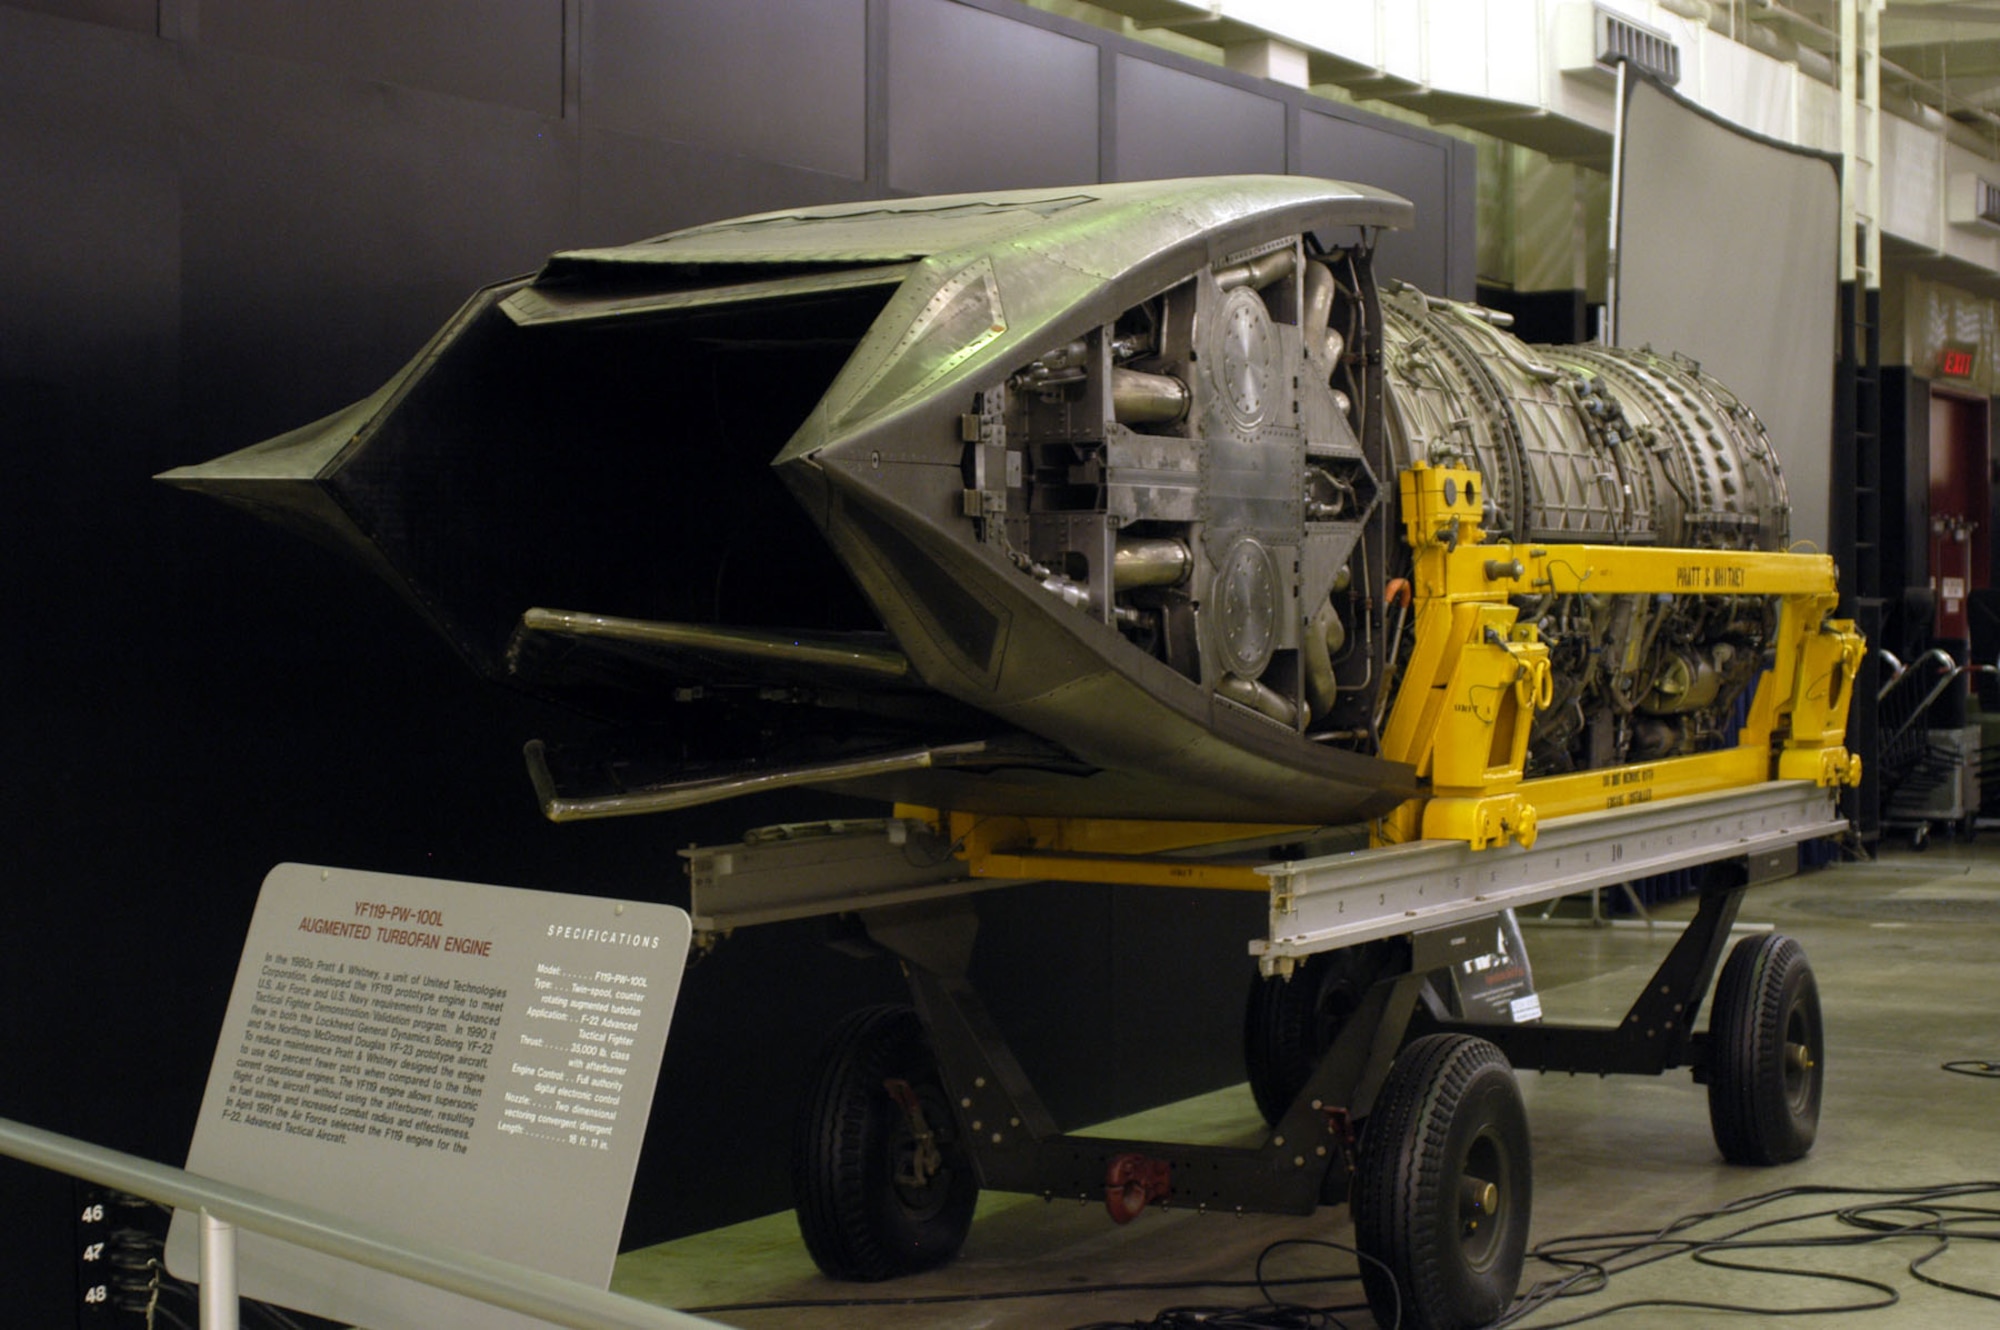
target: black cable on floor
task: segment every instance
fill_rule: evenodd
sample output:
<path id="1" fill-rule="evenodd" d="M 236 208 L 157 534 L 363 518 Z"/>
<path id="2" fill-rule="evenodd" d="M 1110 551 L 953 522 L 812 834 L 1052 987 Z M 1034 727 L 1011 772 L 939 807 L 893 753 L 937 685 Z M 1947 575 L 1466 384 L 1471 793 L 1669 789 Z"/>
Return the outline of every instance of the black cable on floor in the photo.
<path id="1" fill-rule="evenodd" d="M 1869 1188 L 1817 1185 L 1788 1188 L 1746 1197 L 1709 1211 L 1683 1216 L 1659 1230 L 1579 1235 L 1537 1244 L 1528 1258 L 1570 1272 L 1532 1286 L 1494 1326 L 1517 1326 L 1559 1301 L 1604 1292 L 1617 1274 L 1681 1255 L 1707 1267 L 1865 1289 L 1879 1296 L 1863 1300 L 1808 1306 L 1765 1306 L 1671 1298 L 1632 1299 L 1560 1319 L 1534 1321 L 1530 1330 L 1554 1330 L 1638 1308 L 1667 1308 L 1751 1314 L 1770 1317 L 1871 1311 L 1894 1305 L 1901 1297 L 1893 1285 L 1861 1276 L 1724 1258 L 1726 1253 L 1848 1248 L 1909 1239 L 1925 1240 L 1928 1247 L 1905 1267 L 1918 1281 L 1969 1296 L 2000 1301 L 2000 1292 L 1946 1281 L 1924 1270 L 1956 1241 L 2000 1241 L 2000 1207 L 1943 1204 L 1963 1197 L 2000 1194 L 2000 1182 L 1967 1182 L 1924 1188 Z M 1747 1214 L 1785 1200 L 1813 1196 L 1884 1199 L 1765 1219 L 1709 1236 L 1695 1232 L 1703 1226 Z M 1787 1228 L 1828 1220 L 1860 1232 L 1775 1236 Z"/>
<path id="2" fill-rule="evenodd" d="M 2000 1210 L 1977 1207 L 1939 1207 L 1887 1204 L 1857 1208 L 1841 1213 L 1842 1222 L 1889 1231 L 1887 1226 L 1872 1216 L 1879 1210 L 1913 1209 L 1932 1216 L 1937 1224 L 1928 1228 L 1901 1228 L 1899 1234 L 1926 1232 L 1935 1234 L 1937 1242 L 1931 1251 L 1909 1263 L 1908 1270 L 1916 1278 L 1935 1287 L 1992 1301 L 2000 1301 L 2000 1291 L 1983 1289 L 1944 1280 L 1925 1273 L 1923 1267 L 1948 1250 L 1952 1237 L 1981 1241 L 2000 1241 Z M 1995 1226 L 1991 1232 L 1969 1233 L 1943 1216 L 1947 1212 Z"/>
<path id="3" fill-rule="evenodd" d="M 1964 1204 L 1969 1197 L 2000 1197 L 2000 1182 L 1979 1181 L 1914 1188 L 1880 1188 L 1803 1185 L 1756 1194 L 1675 1219 L 1660 1229 L 1574 1235 L 1540 1243 L 1527 1256 L 1566 1273 L 1533 1285 L 1490 1329 L 1555 1330 L 1638 1309 L 1668 1309 L 1769 1317 L 1842 1314 L 1880 1310 L 1900 1302 L 1898 1288 L 1877 1278 L 1772 1263 L 1771 1253 L 1864 1247 L 1915 1239 L 1926 1245 L 1905 1267 L 1920 1282 L 1962 1295 L 2000 1302 L 2000 1292 L 1951 1281 L 1926 1270 L 1958 1241 L 2000 1242 L 2000 1206 Z M 1558 1319 L 1531 1319 L 1565 1301 L 1606 1292 L 1617 1275 L 1680 1256 L 1706 1267 L 1863 1291 L 1870 1296 L 1814 1303 L 1766 1305 L 1668 1297 L 1633 1298 Z M 1171 1307 L 1144 1321 L 1099 1321 L 1075 1330 L 1320 1330 L 1344 1326 L 1337 1313 L 1364 1310 L 1361 1306 L 1311 1307 L 1277 1301 L 1272 1289 L 1319 1280 L 1263 1278 L 1265 1262 L 1284 1247 L 1324 1247 L 1372 1259 L 1337 1244 L 1288 1238 L 1267 1246 L 1258 1258 L 1256 1284 L 1266 1303 L 1252 1307 Z M 1789 1200 L 1816 1197 L 1858 1202 L 1749 1220 L 1718 1232 L 1703 1231 Z M 1109 1285 L 1089 1291 L 1144 1291 L 1147 1285 Z M 1799 1226 L 1832 1222 L 1833 1232 L 1798 1232 Z M 1034 1297 L 1086 1290 L 1073 1288 L 1035 1291 Z M 925 1302 L 977 1301 L 979 1297 L 938 1297 Z M 1400 1322 L 1400 1306 L 1390 1315 L 1389 1330 Z M 1240 1282 L 1220 1281 L 1211 1287 L 1239 1286 Z"/>
<path id="4" fill-rule="evenodd" d="M 1308 1285 L 1355 1282 L 1359 1272 L 1274 1278 L 1265 1273 L 1265 1262 L 1276 1252 L 1287 1247 L 1323 1248 L 1355 1256 L 1363 1262 L 1373 1259 L 1340 1244 L 1308 1239 L 1288 1239 L 1270 1244 L 1259 1254 L 1252 1279 L 1115 1282 L 977 1293 L 829 1299 L 794 1299 L 687 1307 L 680 1309 L 692 1315 L 761 1311 L 965 1304 L 1095 1294 L 1253 1288 L 1266 1300 L 1260 1307 L 1190 1306 L 1165 1309 L 1147 1321 L 1097 1321 L 1076 1330 L 1176 1330 L 1196 1326 L 1214 1330 L 1344 1330 L 1338 1313 L 1368 1310 L 1365 1301 L 1315 1307 L 1278 1301 L 1272 1291 Z"/>
<path id="5" fill-rule="evenodd" d="M 1359 1276 L 1352 1275 L 1306 1276 L 1276 1280 L 1233 1279 L 1115 1282 L 971 1293 L 915 1295 L 899 1297 L 867 1297 L 812 1299 L 790 1299 L 694 1306 L 678 1309 L 690 1315 L 710 1315 L 730 1312 L 967 1304 L 983 1302 L 1026 1300 L 1082 1294 L 1188 1291 L 1200 1289 L 1265 1289 L 1354 1279 Z"/>
<path id="6" fill-rule="evenodd" d="M 1280 1304 L 1266 1307 L 1198 1306 L 1170 1308 L 1145 1321 L 1108 1321 L 1088 1323 L 1072 1330 L 1344 1330 L 1345 1323 L 1321 1309 Z"/>
<path id="7" fill-rule="evenodd" d="M 1265 1263 L 1272 1255 L 1289 1247 L 1299 1247 L 1329 1250 L 1354 1257 L 1358 1265 L 1365 1264 L 1377 1266 L 1384 1275 L 1389 1275 L 1387 1285 L 1397 1300 L 1389 1324 L 1391 1330 L 1396 1330 L 1401 1321 L 1401 1293 L 1390 1271 L 1376 1258 L 1349 1246 L 1319 1239 L 1281 1239 L 1268 1245 L 1260 1252 L 1254 1268 L 1259 1288 L 1268 1303 L 1275 1304 L 1277 1300 L 1270 1296 L 1270 1288 L 1277 1286 L 1277 1281 L 1268 1280 L 1264 1272 Z M 1353 1274 L 1341 1273 L 1322 1277 L 1322 1282 L 1345 1282 L 1361 1280 L 1359 1269 Z M 1353 1306 L 1331 1306 L 1318 1309 L 1321 1313 L 1366 1309 L 1366 1302 Z M 1331 1323 L 1342 1324 L 1335 1319 Z"/>

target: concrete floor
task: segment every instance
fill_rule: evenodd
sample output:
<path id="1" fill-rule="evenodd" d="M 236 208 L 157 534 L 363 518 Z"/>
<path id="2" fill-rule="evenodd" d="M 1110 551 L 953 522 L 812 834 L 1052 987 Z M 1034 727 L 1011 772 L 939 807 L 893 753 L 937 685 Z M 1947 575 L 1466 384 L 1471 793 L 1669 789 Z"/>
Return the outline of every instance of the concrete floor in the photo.
<path id="1" fill-rule="evenodd" d="M 1909 1188 L 2000 1177 L 2000 1082 L 1943 1073 L 1947 1059 L 2000 1059 L 2000 835 L 1978 845 L 1937 845 L 1921 855 L 1890 845 L 1875 863 L 1849 863 L 1752 891 L 1741 919 L 1774 926 L 1803 943 L 1818 977 L 1827 1029 L 1827 1088 L 1817 1143 L 1808 1159 L 1772 1170 L 1723 1164 L 1711 1140 L 1704 1091 L 1681 1072 L 1658 1079 L 1520 1075 L 1532 1126 L 1535 1180 L 1531 1242 L 1602 1230 L 1654 1230 L 1673 1218 L 1766 1190 L 1802 1184 Z M 1351 1242 L 1353 1230 L 1343 1207 L 1300 1219 L 1149 1213 L 1121 1228 L 1094 1207 L 988 1193 L 960 1259 L 944 1270 L 879 1286 L 836 1285 L 816 1273 L 786 1212 L 621 1256 L 613 1289 L 666 1307 L 863 1297 L 910 1299 L 1148 1281 L 1247 1278 L 1263 1248 L 1280 1238 Z M 1170 1305 L 1257 1303 L 1254 1288 L 1078 1293 L 1028 1299 L 712 1313 L 719 1321 L 753 1330 L 769 1327 L 1069 1327 L 1100 1321 L 1145 1321 Z M 1527 936 L 1547 1014 L 1554 1020 L 1615 1023 L 1674 937 L 1671 928 L 1534 927 Z M 1904 1272 L 1921 1244 L 1771 1255 L 1771 1263 L 1864 1274 L 1895 1285 L 1900 1304 L 1860 1314 L 1789 1316 L 1791 1326 L 1989 1327 L 2000 1324 L 2000 1304 L 1933 1289 Z M 1668 1296 L 1794 1308 L 1867 1300 L 1865 1291 L 1767 1276 L 1729 1275 L 1675 1259 L 1619 1276 L 1608 1294 L 1559 1304 L 1522 1322 L 1538 1326 L 1632 1297 Z M 1118 1122 L 1105 1130 L 1154 1139 L 1248 1142 L 1261 1125 L 1247 1088 L 1238 1086 Z M 2000 1244 L 1960 1242 L 1930 1272 L 2000 1292 Z M 1352 1271 L 1354 1258 L 1323 1249 L 1295 1248 L 1272 1260 L 1273 1275 Z M 1709 1312 L 1631 1310 L 1604 1322 L 1622 1329 L 1750 1321 Z M 1354 1284 L 1299 1290 L 1300 1301 L 1360 1303 Z M 1376 1324 L 1365 1310 L 1340 1314 L 1355 1329 Z M 1689 902 L 1661 909 L 1663 921 L 1689 917 Z M 1791 1202 L 1791 1212 L 1853 1202 Z M 1524 1285 L 1553 1273 L 1531 1262 Z"/>

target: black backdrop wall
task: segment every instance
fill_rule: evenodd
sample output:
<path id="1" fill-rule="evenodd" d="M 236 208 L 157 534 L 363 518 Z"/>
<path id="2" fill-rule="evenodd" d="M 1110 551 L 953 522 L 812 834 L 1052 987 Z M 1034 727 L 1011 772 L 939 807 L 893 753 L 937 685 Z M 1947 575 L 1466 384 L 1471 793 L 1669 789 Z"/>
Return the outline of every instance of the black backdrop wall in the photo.
<path id="1" fill-rule="evenodd" d="M 371 392 L 479 284 L 532 268 L 557 247 L 612 243 L 754 209 L 897 194 L 1255 170 L 1329 175 L 1397 189 L 1419 205 L 1419 228 L 1383 242 L 1386 270 L 1448 295 L 1473 295 L 1471 148 L 1000 0 L 427 0 L 0 0 L 0 526 L 8 546 L 3 842 L 8 906 L 0 930 L 0 1113 L 172 1163 L 183 1158 L 243 932 L 263 873 L 284 859 L 546 888 L 684 901 L 676 846 L 733 838 L 749 825 L 857 810 L 805 797 L 682 816 L 553 828 L 536 817 L 518 757 L 522 740 L 566 723 L 474 680 L 385 589 L 306 546 L 150 482 L 151 473 L 257 441 Z M 1063 1118 L 1082 1121 L 1231 1081 L 1256 901 L 1048 886 L 989 902 L 980 962 L 996 1007 Z M 689 973 L 625 1236 L 629 1246 L 779 1208 L 792 1094 L 808 1049 L 844 1009 L 898 993 L 893 973 L 817 946 L 810 925 L 740 935 Z M 62 1324 L 71 1295 L 67 1183 L 11 1164 L 0 1169 L 0 1268 L 21 1324 Z"/>

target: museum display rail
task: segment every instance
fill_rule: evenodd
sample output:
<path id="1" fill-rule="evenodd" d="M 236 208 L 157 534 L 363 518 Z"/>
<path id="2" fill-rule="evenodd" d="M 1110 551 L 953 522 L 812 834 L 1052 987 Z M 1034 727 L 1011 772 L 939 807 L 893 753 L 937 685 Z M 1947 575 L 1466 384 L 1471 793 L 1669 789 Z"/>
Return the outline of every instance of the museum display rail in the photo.
<path id="1" fill-rule="evenodd" d="M 719 1323 L 634 1300 L 488 1256 L 436 1244 L 21 1123 L 0 1118 L 0 1154 L 201 1215 L 200 1330 L 237 1330 L 236 1229 L 256 1232 L 371 1269 L 403 1277 L 577 1330 L 691 1330 Z"/>

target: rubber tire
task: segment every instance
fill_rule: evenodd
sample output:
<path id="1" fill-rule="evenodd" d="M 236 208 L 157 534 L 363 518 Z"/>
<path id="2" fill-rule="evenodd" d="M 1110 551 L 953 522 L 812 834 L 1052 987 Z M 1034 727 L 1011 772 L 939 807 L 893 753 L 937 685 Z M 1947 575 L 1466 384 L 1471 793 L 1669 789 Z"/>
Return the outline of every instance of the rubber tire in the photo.
<path id="1" fill-rule="evenodd" d="M 908 1006 L 885 1005 L 854 1012 L 831 1032 L 822 1046 L 811 1085 L 800 1107 L 793 1138 L 792 1179 L 795 1207 L 804 1243 L 818 1267 L 832 1279 L 874 1282 L 941 1266 L 957 1255 L 968 1234 L 979 1189 L 975 1166 L 964 1145 L 921 1021 Z M 922 1194 L 914 1197 L 896 1183 L 900 1153 L 911 1144 L 907 1115 L 884 1086 L 892 1077 L 907 1081 L 920 1099 L 943 1161 Z"/>
<path id="2" fill-rule="evenodd" d="M 1776 933 L 1742 939 L 1732 950 L 1719 978 L 1710 1025 L 1708 1081 L 1709 1108 L 1713 1135 L 1725 1159 L 1738 1164 L 1773 1165 L 1802 1158 L 1813 1146 L 1824 1091 L 1824 1032 L 1816 980 L 1799 943 Z M 1786 1046 L 1800 1042 L 1809 1053 L 1810 1068 L 1792 1066 Z"/>
<path id="3" fill-rule="evenodd" d="M 1277 1125 L 1370 987 L 1396 964 L 1394 943 L 1377 942 L 1312 955 L 1288 978 L 1253 978 L 1244 1024 L 1244 1053 L 1249 1082 L 1259 1109 L 1268 1125 Z"/>
<path id="4" fill-rule="evenodd" d="M 1520 1284 L 1531 1216 L 1532 1170 L 1526 1110 L 1511 1067 L 1497 1046 L 1466 1034 L 1437 1034 L 1415 1040 L 1396 1058 L 1361 1136 L 1350 1205 L 1361 1262 L 1364 1289 L 1377 1322 L 1413 1330 L 1459 1330 L 1492 1322 L 1510 1305 Z M 1461 1184 L 1469 1166 L 1499 1189 L 1499 1207 L 1485 1233 L 1471 1238 L 1461 1206 Z"/>

